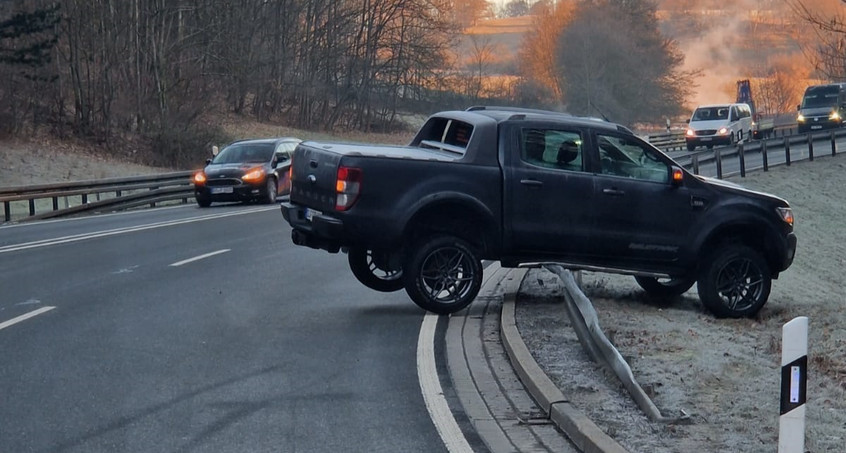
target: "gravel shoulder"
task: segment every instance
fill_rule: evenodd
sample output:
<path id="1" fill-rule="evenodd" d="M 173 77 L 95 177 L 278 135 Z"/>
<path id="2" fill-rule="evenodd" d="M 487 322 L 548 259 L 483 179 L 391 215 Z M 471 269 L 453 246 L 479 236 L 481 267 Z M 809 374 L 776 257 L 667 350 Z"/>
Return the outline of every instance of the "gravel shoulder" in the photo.
<path id="1" fill-rule="evenodd" d="M 597 310 L 603 331 L 628 361 L 635 377 L 665 417 L 689 416 L 687 423 L 665 424 L 649 422 L 616 379 L 591 362 L 581 348 L 564 309 L 563 290 L 556 275 L 542 269 L 532 269 L 525 278 L 516 305 L 517 328 L 537 362 L 576 407 L 630 451 L 649 453 L 700 451 L 719 452 L 776 452 L 778 443 L 781 336 L 783 324 L 800 315 L 809 317 L 809 370 L 805 450 L 815 452 L 846 452 L 846 323 L 843 269 L 846 262 L 846 230 L 842 226 L 846 211 L 841 192 L 846 184 L 846 156 L 841 154 L 748 174 L 746 178 L 734 177 L 729 179 L 754 190 L 772 193 L 788 200 L 795 211 L 798 248 L 794 264 L 774 281 L 770 300 L 755 319 L 716 319 L 701 306 L 695 288 L 669 304 L 652 302 L 631 277 L 583 272 L 583 290 Z"/>

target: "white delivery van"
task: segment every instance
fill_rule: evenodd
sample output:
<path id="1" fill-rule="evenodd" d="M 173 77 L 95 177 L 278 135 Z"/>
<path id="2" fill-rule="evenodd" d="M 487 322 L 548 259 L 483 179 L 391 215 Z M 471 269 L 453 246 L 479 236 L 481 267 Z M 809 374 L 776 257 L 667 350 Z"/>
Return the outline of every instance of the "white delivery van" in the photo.
<path id="1" fill-rule="evenodd" d="M 752 112 L 748 104 L 742 103 L 703 105 L 695 109 L 689 121 L 685 136 L 688 151 L 692 151 L 698 146 L 706 146 L 710 148 L 716 145 L 730 145 L 752 138 Z"/>

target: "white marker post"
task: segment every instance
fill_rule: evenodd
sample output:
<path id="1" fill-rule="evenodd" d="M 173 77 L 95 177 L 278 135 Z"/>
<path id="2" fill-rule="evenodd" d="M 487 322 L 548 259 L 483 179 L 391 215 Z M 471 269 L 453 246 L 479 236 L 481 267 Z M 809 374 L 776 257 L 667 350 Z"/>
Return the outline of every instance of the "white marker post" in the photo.
<path id="1" fill-rule="evenodd" d="M 804 453 L 807 374 L 808 317 L 798 317 L 783 325 L 781 372 L 781 391 L 778 453 Z"/>

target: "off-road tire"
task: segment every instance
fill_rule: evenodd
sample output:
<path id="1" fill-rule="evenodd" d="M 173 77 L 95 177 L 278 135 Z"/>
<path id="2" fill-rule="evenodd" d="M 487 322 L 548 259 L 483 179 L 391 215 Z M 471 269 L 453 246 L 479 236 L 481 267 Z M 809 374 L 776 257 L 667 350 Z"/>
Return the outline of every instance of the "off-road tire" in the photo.
<path id="1" fill-rule="evenodd" d="M 730 318 L 752 317 L 763 307 L 769 296 L 772 282 L 769 267 L 765 259 L 755 250 L 742 244 L 730 243 L 722 246 L 706 258 L 700 272 L 697 286 L 700 298 L 704 306 L 716 316 Z"/>
<path id="2" fill-rule="evenodd" d="M 475 299 L 482 285 L 483 269 L 479 258 L 469 243 L 462 239 L 448 235 L 433 235 L 418 241 L 406 255 L 403 277 L 407 294 L 417 305 L 425 310 L 438 314 L 449 314 L 454 313 L 466 307 Z"/>
<path id="3" fill-rule="evenodd" d="M 387 252 L 375 252 L 362 248 L 353 248 L 348 251 L 348 261 L 351 271 L 358 280 L 367 287 L 374 290 L 382 292 L 392 292 L 403 289 L 404 285 L 402 268 L 394 269 L 390 269 L 388 264 L 393 260 Z"/>
<path id="4" fill-rule="evenodd" d="M 660 279 L 653 277 L 635 276 L 638 285 L 651 296 L 659 298 L 669 298 L 681 295 L 690 289 L 696 282 L 696 277 L 684 277 L 668 279 Z"/>

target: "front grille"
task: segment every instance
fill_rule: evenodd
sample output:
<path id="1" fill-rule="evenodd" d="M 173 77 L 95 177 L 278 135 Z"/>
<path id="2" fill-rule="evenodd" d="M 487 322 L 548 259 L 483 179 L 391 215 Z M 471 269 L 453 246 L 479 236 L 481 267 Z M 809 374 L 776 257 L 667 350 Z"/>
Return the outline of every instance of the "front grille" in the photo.
<path id="1" fill-rule="evenodd" d="M 206 184 L 208 186 L 237 186 L 243 184 L 239 179 L 229 178 L 221 178 L 219 179 L 209 179 Z"/>
<path id="2" fill-rule="evenodd" d="M 701 136 L 715 135 L 717 131 L 715 130 L 698 130 L 697 132 L 696 130 L 696 135 Z"/>

